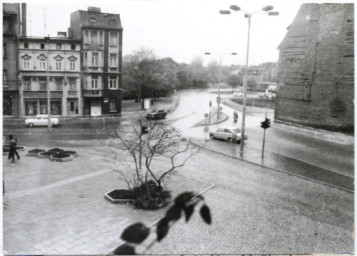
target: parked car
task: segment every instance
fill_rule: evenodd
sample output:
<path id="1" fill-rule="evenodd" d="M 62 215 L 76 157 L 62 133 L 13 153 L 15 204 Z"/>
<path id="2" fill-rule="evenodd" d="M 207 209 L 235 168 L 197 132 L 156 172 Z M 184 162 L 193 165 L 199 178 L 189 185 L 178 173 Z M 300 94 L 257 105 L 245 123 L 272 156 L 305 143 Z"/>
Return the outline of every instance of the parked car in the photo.
<path id="1" fill-rule="evenodd" d="M 147 119 L 164 119 L 166 117 L 167 111 L 166 113 L 164 109 L 154 109 L 154 110 L 146 115 Z"/>
<path id="2" fill-rule="evenodd" d="M 241 132 L 239 128 L 233 127 L 221 127 L 223 128 L 218 128 L 216 132 L 210 132 L 209 135 L 211 139 L 218 139 L 225 140 L 229 142 L 233 142 L 240 143 L 241 141 Z M 247 140 L 248 137 L 245 133 L 244 138 L 244 140 Z"/>
<path id="3" fill-rule="evenodd" d="M 25 125 L 31 128 L 35 126 L 47 126 L 48 124 L 48 115 L 38 115 L 34 118 L 27 118 L 25 121 Z M 54 117 L 51 117 L 50 121 L 52 126 L 56 126 L 59 125 L 59 119 Z"/>
<path id="4" fill-rule="evenodd" d="M 232 94 L 236 97 L 244 97 L 244 93 L 240 92 L 235 92 Z"/>

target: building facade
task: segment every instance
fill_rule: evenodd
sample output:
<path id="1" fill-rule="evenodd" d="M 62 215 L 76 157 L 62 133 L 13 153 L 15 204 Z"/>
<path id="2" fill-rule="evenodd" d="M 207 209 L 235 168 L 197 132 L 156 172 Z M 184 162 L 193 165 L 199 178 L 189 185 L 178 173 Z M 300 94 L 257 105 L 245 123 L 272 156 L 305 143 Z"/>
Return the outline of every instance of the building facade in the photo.
<path id="1" fill-rule="evenodd" d="M 277 120 L 295 123 L 318 128 L 339 131 L 353 132 L 354 126 L 354 4 L 303 4 L 299 10 L 284 39 L 278 48 L 280 50 L 278 76 L 278 88 L 276 101 L 275 118 Z"/>
<path id="2" fill-rule="evenodd" d="M 19 107 L 21 116 L 30 116 L 38 114 L 48 114 L 48 98 L 50 103 L 50 114 L 57 116 L 81 116 L 83 102 L 81 89 L 80 62 L 80 41 L 66 38 L 66 32 L 59 32 L 57 37 L 47 37 L 39 38 L 23 37 L 19 38 L 18 48 L 19 80 L 20 78 L 19 95 L 20 101 Z"/>
<path id="3" fill-rule="evenodd" d="M 99 8 L 89 7 L 87 12 L 80 10 L 71 14 L 71 19 L 69 31 L 70 37 L 81 41 L 81 68 L 82 76 L 81 80 L 83 95 L 83 114 L 93 116 L 111 114 L 119 114 L 121 110 L 122 52 L 122 33 L 123 29 L 121 25 L 120 16 L 116 14 L 102 13 Z"/>
<path id="4" fill-rule="evenodd" d="M 12 3 L 3 3 L 3 81 L 2 85 L 3 95 L 3 116 L 18 116 L 20 113 L 19 105 L 20 99 L 19 95 L 18 70 L 18 49 L 17 47 L 18 37 L 26 35 L 26 4 Z"/>

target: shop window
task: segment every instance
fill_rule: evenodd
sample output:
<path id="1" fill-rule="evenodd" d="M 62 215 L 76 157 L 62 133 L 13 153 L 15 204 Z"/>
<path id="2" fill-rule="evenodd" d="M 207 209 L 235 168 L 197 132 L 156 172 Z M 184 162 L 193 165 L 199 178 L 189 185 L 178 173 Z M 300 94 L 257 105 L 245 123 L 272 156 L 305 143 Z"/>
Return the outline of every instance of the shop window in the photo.
<path id="1" fill-rule="evenodd" d="M 25 102 L 25 114 L 28 115 L 36 115 L 38 114 L 37 107 L 37 101 L 29 101 Z"/>
<path id="2" fill-rule="evenodd" d="M 47 114 L 47 101 L 40 101 L 40 114 Z"/>
<path id="3" fill-rule="evenodd" d="M 61 101 L 51 101 L 51 115 L 61 115 Z"/>
<path id="4" fill-rule="evenodd" d="M 117 111 L 116 108 L 116 100 L 114 99 L 109 99 L 109 111 L 112 112 L 116 112 Z"/>

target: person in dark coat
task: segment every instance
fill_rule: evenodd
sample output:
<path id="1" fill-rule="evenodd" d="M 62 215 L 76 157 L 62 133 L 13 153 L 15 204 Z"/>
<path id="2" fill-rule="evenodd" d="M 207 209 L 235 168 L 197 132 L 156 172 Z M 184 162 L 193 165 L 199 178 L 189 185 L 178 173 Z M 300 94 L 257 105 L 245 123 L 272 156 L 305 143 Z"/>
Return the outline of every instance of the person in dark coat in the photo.
<path id="1" fill-rule="evenodd" d="M 9 152 L 8 159 L 12 159 L 12 162 L 14 162 L 15 158 L 15 154 L 16 156 L 19 161 L 20 157 L 16 149 L 17 145 L 17 140 L 11 135 L 9 136 L 10 140 L 10 148 Z"/>

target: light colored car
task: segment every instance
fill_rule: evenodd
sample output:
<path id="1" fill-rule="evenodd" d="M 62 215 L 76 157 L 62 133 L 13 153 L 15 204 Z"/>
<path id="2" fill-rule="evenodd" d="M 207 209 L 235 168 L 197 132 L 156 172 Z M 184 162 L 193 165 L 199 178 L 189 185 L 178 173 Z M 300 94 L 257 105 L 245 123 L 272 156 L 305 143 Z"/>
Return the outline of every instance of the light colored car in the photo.
<path id="1" fill-rule="evenodd" d="M 234 92 L 233 96 L 234 95 L 236 97 L 244 97 L 244 93 L 240 92 Z"/>
<path id="2" fill-rule="evenodd" d="M 235 127 L 220 127 L 222 128 L 218 128 L 216 132 L 210 132 L 209 134 L 211 139 L 218 139 L 225 140 L 229 142 L 233 142 L 240 143 L 241 141 L 241 132 L 239 128 Z M 245 133 L 244 138 L 244 140 L 247 140 L 248 137 Z"/>
<path id="3" fill-rule="evenodd" d="M 31 128 L 35 126 L 47 126 L 48 124 L 48 115 L 38 115 L 34 118 L 29 118 L 25 120 L 25 125 Z M 50 121 L 52 126 L 56 126 L 59 125 L 59 119 L 54 117 L 51 117 Z"/>

